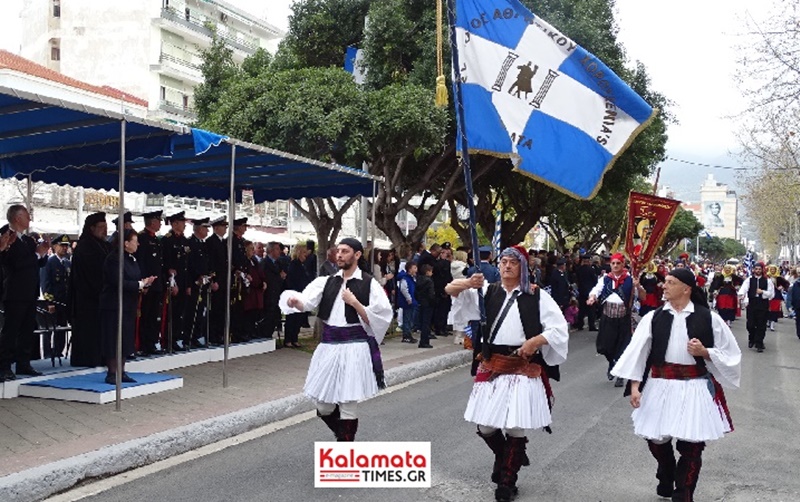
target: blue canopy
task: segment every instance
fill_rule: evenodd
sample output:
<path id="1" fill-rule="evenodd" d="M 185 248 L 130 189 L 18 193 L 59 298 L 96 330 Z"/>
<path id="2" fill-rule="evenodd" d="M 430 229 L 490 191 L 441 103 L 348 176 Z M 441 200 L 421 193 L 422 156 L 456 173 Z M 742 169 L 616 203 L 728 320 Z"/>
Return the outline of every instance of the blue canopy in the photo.
<path id="1" fill-rule="evenodd" d="M 119 185 L 120 148 L 123 121 L 125 125 L 125 191 L 223 200 L 229 199 L 231 162 L 235 162 L 235 188 L 239 199 L 242 190 L 252 190 L 255 203 L 306 197 L 372 195 L 374 182 L 381 182 L 382 178 L 369 175 L 359 170 L 314 160 L 221 136 L 205 131 L 148 120 L 84 106 L 0 86 L 0 177 L 29 176 L 34 181 L 99 189 L 117 189 Z"/>

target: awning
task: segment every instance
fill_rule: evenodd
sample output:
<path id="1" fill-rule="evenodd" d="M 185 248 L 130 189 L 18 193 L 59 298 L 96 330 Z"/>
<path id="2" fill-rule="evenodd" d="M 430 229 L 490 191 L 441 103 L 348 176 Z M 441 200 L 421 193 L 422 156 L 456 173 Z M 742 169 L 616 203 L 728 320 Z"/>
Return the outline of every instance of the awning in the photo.
<path id="1" fill-rule="evenodd" d="M 229 199 L 232 150 L 235 145 L 235 186 L 238 198 L 243 190 L 252 190 L 255 203 L 303 197 L 373 195 L 373 183 L 382 179 L 351 168 L 322 162 L 198 130 L 97 109 L 0 86 L 0 175 L 4 177 L 30 177 L 34 181 L 99 189 L 117 189 L 121 139 L 121 122 L 125 121 L 126 191 L 225 200 Z"/>

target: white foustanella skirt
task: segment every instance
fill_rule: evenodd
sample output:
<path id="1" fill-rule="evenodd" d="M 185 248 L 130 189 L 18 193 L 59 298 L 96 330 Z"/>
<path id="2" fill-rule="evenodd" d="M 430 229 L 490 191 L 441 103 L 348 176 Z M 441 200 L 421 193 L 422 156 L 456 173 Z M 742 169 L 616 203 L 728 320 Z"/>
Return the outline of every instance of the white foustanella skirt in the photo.
<path id="1" fill-rule="evenodd" d="M 481 425 L 496 428 L 506 429 L 510 428 L 537 429 L 550 425 L 552 420 L 544 386 L 541 379 L 511 374 L 513 375 L 500 375 L 490 381 L 476 382 L 473 387 L 464 416 L 464 420 Z"/>
<path id="2" fill-rule="evenodd" d="M 365 341 L 348 343 L 320 343 L 313 354 L 304 387 L 304 394 L 317 401 L 329 403 L 358 402 L 369 398 L 379 393 L 375 375 L 373 370 L 369 344 Z"/>
<path id="3" fill-rule="evenodd" d="M 714 400 L 708 388 L 708 380 L 704 378 L 685 380 L 652 378 L 648 379 L 641 398 L 640 407 L 633 411 L 632 416 L 635 433 L 643 438 L 659 440 L 669 437 L 692 442 L 715 440 L 732 430 L 724 411 Z"/>

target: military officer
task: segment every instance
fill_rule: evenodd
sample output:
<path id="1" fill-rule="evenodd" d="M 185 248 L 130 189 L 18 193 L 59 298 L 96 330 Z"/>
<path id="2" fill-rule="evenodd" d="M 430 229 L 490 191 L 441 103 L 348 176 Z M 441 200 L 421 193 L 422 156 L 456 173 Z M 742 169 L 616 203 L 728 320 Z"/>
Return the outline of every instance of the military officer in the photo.
<path id="1" fill-rule="evenodd" d="M 231 324 L 232 338 L 236 341 L 249 341 L 249 337 L 245 334 L 245 330 L 242 322 L 244 317 L 243 302 L 243 297 L 245 290 L 249 285 L 250 277 L 246 274 L 248 263 L 245 247 L 245 242 L 243 236 L 247 229 L 247 218 L 234 219 L 232 237 L 233 237 L 232 252 L 232 271 L 233 277 L 231 297 Z"/>
<path id="2" fill-rule="evenodd" d="M 143 294 L 141 304 L 139 325 L 140 355 L 156 355 L 164 353 L 165 343 L 160 343 L 160 338 L 162 322 L 162 307 L 164 299 L 164 280 L 162 276 L 163 261 L 162 244 L 158 234 L 162 225 L 162 210 L 143 214 L 145 227 L 138 235 L 139 246 L 135 254 L 136 259 L 143 277 L 157 276 L 157 278 Z"/>
<path id="3" fill-rule="evenodd" d="M 166 218 L 167 223 L 171 225 L 171 229 L 161 240 L 164 260 L 163 273 L 166 281 L 171 289 L 169 301 L 173 303 L 168 310 L 168 316 L 171 316 L 171 323 L 173 346 L 173 350 L 184 351 L 189 349 L 189 344 L 186 338 L 189 334 L 189 330 L 185 329 L 184 318 L 187 302 L 191 293 L 188 274 L 188 257 L 190 250 L 188 240 L 184 235 L 186 223 L 185 212 L 181 211 Z"/>
<path id="4" fill-rule="evenodd" d="M 49 312 L 55 316 L 55 327 L 67 327 L 67 306 L 69 294 L 69 277 L 71 269 L 71 264 L 68 253 L 71 243 L 69 236 L 64 234 L 56 237 L 51 242 L 53 253 L 48 259 L 46 265 L 42 268 L 41 281 L 41 286 L 44 298 L 49 302 L 48 307 Z M 47 337 L 43 338 L 43 350 L 45 358 L 55 357 L 62 358 L 66 339 L 66 330 L 54 331 L 52 343 Z"/>
<path id="5" fill-rule="evenodd" d="M 188 287 L 192 290 L 187 306 L 185 321 L 189 333 L 185 338 L 190 339 L 193 346 L 207 347 L 206 319 L 209 290 L 216 291 L 218 287 L 217 283 L 212 282 L 208 247 L 205 241 L 208 236 L 210 227 L 209 218 L 193 220 L 193 234 L 189 239 L 188 274 L 189 280 Z"/>
<path id="6" fill-rule="evenodd" d="M 214 344 L 222 344 L 225 324 L 226 300 L 225 289 L 229 283 L 230 270 L 228 265 L 227 252 L 227 242 L 224 236 L 229 226 L 224 216 L 211 221 L 212 232 L 205 242 L 209 258 L 209 267 L 213 275 L 213 281 L 217 288 L 211 291 L 209 309 L 210 332 L 208 342 Z"/>

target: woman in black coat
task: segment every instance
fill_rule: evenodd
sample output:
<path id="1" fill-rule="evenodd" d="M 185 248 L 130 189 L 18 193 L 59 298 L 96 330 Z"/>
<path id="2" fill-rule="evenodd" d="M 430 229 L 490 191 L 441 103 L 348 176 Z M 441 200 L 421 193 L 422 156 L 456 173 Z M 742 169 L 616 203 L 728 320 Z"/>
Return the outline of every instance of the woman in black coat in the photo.
<path id="1" fill-rule="evenodd" d="M 114 238 L 113 249 L 106 258 L 103 265 L 103 286 L 99 304 L 101 335 L 101 354 L 108 367 L 108 371 L 105 382 L 112 385 L 116 383 L 117 359 L 119 258 L 119 233 Z M 150 286 L 157 277 L 142 278 L 139 267 L 134 255 L 138 247 L 138 236 L 134 230 L 129 229 L 124 231 L 124 250 L 122 308 L 122 355 L 126 356 L 134 352 L 135 325 L 140 291 Z M 121 369 L 123 382 L 132 383 L 136 381 L 124 372 L 124 356 Z"/>
<path id="2" fill-rule="evenodd" d="M 70 276 L 69 307 L 71 311 L 71 324 L 72 328 L 70 364 L 74 366 L 89 367 L 101 366 L 104 362 L 101 353 L 101 331 L 98 310 L 102 286 L 102 266 L 110 250 L 110 244 L 106 241 L 107 233 L 107 225 L 104 212 L 90 214 L 86 219 L 82 233 L 74 249 Z"/>
<path id="3" fill-rule="evenodd" d="M 298 291 L 303 291 L 312 279 L 309 275 L 304 264 L 308 255 L 307 245 L 299 244 L 293 248 L 292 259 L 289 265 L 286 279 L 287 289 Z M 286 317 L 284 346 L 289 347 L 299 348 L 298 337 L 300 329 L 309 316 L 307 312 L 288 314 Z"/>

